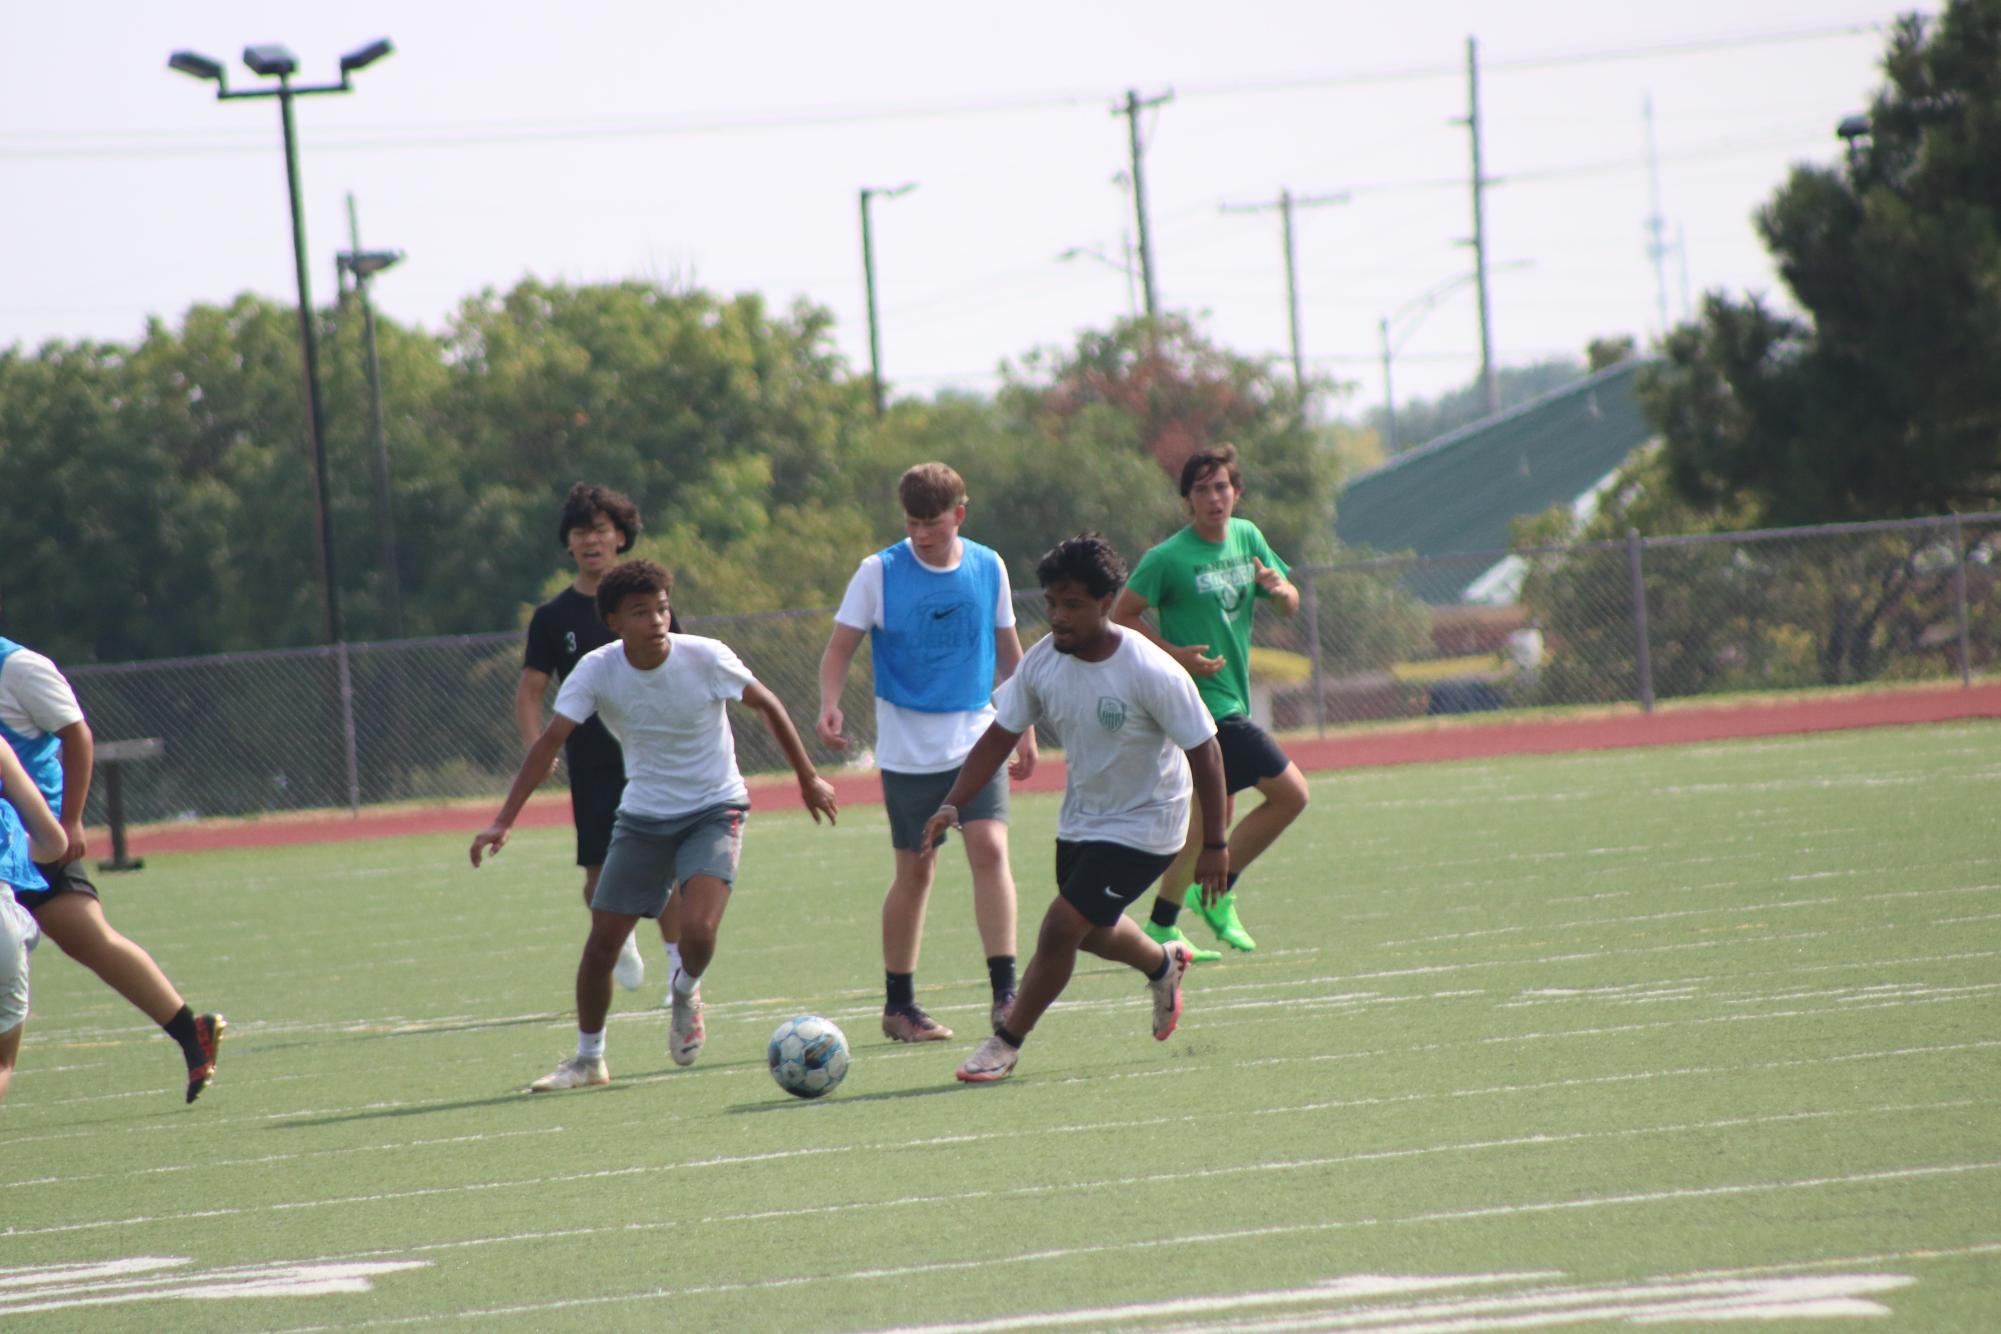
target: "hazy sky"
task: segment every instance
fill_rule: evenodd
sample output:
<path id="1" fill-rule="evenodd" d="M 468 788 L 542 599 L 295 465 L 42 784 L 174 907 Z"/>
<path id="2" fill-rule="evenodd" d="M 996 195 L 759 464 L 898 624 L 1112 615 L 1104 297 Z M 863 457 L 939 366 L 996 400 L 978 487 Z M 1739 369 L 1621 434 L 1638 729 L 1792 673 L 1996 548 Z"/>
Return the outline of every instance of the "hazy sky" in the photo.
<path id="1" fill-rule="evenodd" d="M 1894 6 L 1870 0 L 1572 0 L 1370 3 L 1023 0 L 1004 6 L 901 3 L 796 4 L 260 2 L 8 5 L 0 21 L 0 174 L 7 203 L 0 262 L 0 344 L 138 336 L 146 321 L 250 289 L 291 302 L 295 294 L 276 102 L 216 102 L 212 87 L 166 69 L 169 52 L 186 47 L 227 62 L 233 88 L 258 84 L 238 59 L 246 43 L 284 41 L 301 59 L 301 80 L 332 81 L 339 53 L 388 35 L 397 53 L 357 75 L 355 92 L 298 102 L 314 297 L 333 298 L 335 252 L 348 246 L 345 193 L 358 196 L 365 247 L 406 249 L 409 259 L 375 283 L 380 310 L 435 330 L 463 298 L 531 275 L 579 283 L 645 276 L 828 306 L 851 365 L 868 365 L 856 191 L 917 181 L 914 193 L 874 205 L 884 371 L 898 393 L 993 386 L 997 364 L 1127 312 L 1128 283 L 1116 266 L 1057 255 L 1087 246 L 1118 262 L 1132 214 L 1115 176 L 1127 166 L 1126 122 L 1110 113 L 1127 88 L 1175 99 L 1142 118 L 1161 305 L 1196 312 L 1212 335 L 1242 352 L 1284 354 L 1287 340 L 1278 216 L 1225 213 L 1220 206 L 1349 192 L 1349 201 L 1296 214 L 1304 350 L 1314 369 L 1355 382 L 1346 415 L 1380 402 L 1377 321 L 1471 269 L 1464 42 L 1480 41 L 1495 354 L 1502 365 L 1578 351 L 1592 335 L 1657 332 L 1644 98 L 1653 99 L 1664 234 L 1668 316 L 1706 288 L 1774 290 L 1776 281 L 1749 219 L 1794 161 L 1836 161 L 1835 122 L 1867 104 Z M 1395 370 L 1400 398 L 1459 385 L 1477 371 L 1476 302 L 1468 285 L 1405 319 Z"/>

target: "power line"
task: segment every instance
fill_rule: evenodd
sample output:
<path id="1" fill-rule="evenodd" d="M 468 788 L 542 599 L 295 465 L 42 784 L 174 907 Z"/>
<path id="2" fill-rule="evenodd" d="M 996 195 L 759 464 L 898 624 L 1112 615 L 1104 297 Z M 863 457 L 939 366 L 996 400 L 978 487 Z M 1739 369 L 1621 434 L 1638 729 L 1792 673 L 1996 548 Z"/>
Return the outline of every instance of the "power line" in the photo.
<path id="1" fill-rule="evenodd" d="M 315 152 L 506 146 L 541 143 L 774 132 L 913 121 L 1101 108 L 1102 93 L 1061 93 L 1020 98 L 837 108 L 686 120 L 581 122 L 564 125 L 472 123 L 412 127 L 407 134 L 384 127 L 316 137 Z M 259 151 L 258 145 L 228 136 L 175 142 L 170 132 L 132 129 L 101 132 L 58 131 L 0 135 L 0 159 L 16 160 L 229 155 Z M 1883 32 L 1883 22 L 1852 22 L 1821 27 L 1698 38 L 1643 46 L 1551 53 L 1483 63 L 1484 72 L 1505 74 L 1647 59 L 1689 57 Z M 1463 65 L 1443 63 L 1329 74 L 1253 79 L 1176 88 L 1178 97 L 1204 99 L 1366 86 L 1462 77 Z"/>

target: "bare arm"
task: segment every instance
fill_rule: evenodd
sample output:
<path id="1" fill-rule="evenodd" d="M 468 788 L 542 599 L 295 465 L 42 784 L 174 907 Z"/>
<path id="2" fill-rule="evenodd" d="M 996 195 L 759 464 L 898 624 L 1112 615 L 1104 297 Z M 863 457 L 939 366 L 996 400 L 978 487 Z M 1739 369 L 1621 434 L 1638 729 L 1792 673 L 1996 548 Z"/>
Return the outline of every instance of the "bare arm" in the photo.
<path id="1" fill-rule="evenodd" d="M 94 752 L 94 737 L 87 721 L 79 720 L 55 731 L 61 742 L 61 764 L 64 781 L 64 792 L 60 817 L 62 827 L 66 832 L 67 847 L 56 859 L 65 865 L 85 857 L 88 848 L 83 827 L 84 812 L 93 772 Z"/>
<path id="2" fill-rule="evenodd" d="M 1195 881 L 1201 888 L 1204 902 L 1211 904 L 1225 892 L 1229 867 L 1227 839 L 1225 776 L 1218 743 L 1213 736 L 1200 745 L 1185 752 L 1189 760 L 1196 798 L 1203 815 L 1202 848 L 1194 867 Z"/>
<path id="3" fill-rule="evenodd" d="M 543 730 L 542 709 L 550 677 L 549 673 L 537 669 L 524 667 L 517 685 L 514 707 L 517 728 L 524 746 L 532 746 Z"/>
<path id="4" fill-rule="evenodd" d="M 996 628 L 996 651 L 997 681 L 1005 682 L 1014 674 L 1024 656 L 1016 626 Z M 1038 746 L 1033 728 L 1021 734 L 1008 767 L 1010 778 L 1017 782 L 1027 780 L 1033 773 L 1038 761 Z"/>
<path id="5" fill-rule="evenodd" d="M 20 816 L 30 838 L 29 854 L 32 861 L 43 864 L 56 862 L 64 857 L 69 841 L 69 834 L 63 822 L 57 818 L 9 745 L 0 740 L 0 794 L 10 802 Z"/>
<path id="6" fill-rule="evenodd" d="M 959 806 L 973 798 L 991 779 L 1023 734 L 1010 731 L 995 721 L 982 735 L 968 754 L 952 787 L 938 810 L 927 820 L 922 846 L 926 853 L 935 848 L 945 830 L 959 826 Z"/>
<path id="7" fill-rule="evenodd" d="M 839 702 L 853 658 L 865 633 L 862 629 L 844 625 L 837 622 L 822 657 L 819 673 L 819 710 L 816 722 L 816 735 L 822 744 L 836 750 L 844 750 L 848 743 L 842 732 L 845 721 Z"/>
<path id="8" fill-rule="evenodd" d="M 486 850 L 496 853 L 505 845 L 514 822 L 528 798 L 547 775 L 564 742 L 578 724 L 557 713 L 531 745 L 493 822 L 474 839 L 470 851 L 472 865 L 477 869 Z"/>
<path id="9" fill-rule="evenodd" d="M 823 811 L 831 825 L 835 822 L 838 806 L 832 786 L 819 776 L 785 707 L 775 694 L 761 683 L 753 681 L 745 687 L 741 703 L 762 715 L 766 726 L 785 754 L 795 773 L 804 802 L 817 824 Z"/>
<path id="10" fill-rule="evenodd" d="M 1142 617 L 1150 605 L 1143 596 L 1127 587 L 1120 591 L 1111 613 L 1113 623 L 1134 631 L 1167 653 L 1194 677 L 1209 677 L 1221 672 L 1225 660 L 1219 656 L 1204 656 L 1209 647 L 1206 643 L 1186 646 L 1172 644 L 1160 636 Z"/>

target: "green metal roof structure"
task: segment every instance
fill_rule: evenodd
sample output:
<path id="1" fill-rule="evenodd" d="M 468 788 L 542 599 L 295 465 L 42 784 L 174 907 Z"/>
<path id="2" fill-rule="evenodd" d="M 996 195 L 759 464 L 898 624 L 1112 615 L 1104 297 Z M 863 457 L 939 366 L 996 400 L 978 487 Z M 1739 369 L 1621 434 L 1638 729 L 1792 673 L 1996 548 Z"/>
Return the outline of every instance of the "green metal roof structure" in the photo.
<path id="1" fill-rule="evenodd" d="M 1337 499 L 1336 533 L 1342 544 L 1386 553 L 1413 552 L 1424 557 L 1477 552 L 1483 556 L 1417 569 L 1403 582 L 1414 594 L 1435 605 L 1459 602 L 1495 568 L 1509 542 L 1509 520 L 1557 505 L 1572 506 L 1592 495 L 1632 452 L 1656 436 L 1636 402 L 1635 380 L 1645 360 L 1624 361 L 1518 407 L 1456 430 L 1346 482 Z"/>

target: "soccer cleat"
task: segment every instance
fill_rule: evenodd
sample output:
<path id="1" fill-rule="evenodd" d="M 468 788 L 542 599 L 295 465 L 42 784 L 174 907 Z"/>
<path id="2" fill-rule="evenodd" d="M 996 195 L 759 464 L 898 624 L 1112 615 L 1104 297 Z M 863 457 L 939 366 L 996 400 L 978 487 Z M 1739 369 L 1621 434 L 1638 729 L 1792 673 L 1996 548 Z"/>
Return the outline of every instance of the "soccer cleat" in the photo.
<path id="1" fill-rule="evenodd" d="M 1019 1048 L 1009 1045 L 998 1033 L 988 1037 L 956 1071 L 958 1081 L 969 1083 L 996 1082 L 1011 1073 L 1019 1059 Z"/>
<path id="2" fill-rule="evenodd" d="M 645 976 L 645 963 L 639 948 L 635 933 L 628 935 L 621 949 L 613 974 L 618 984 L 626 990 L 635 990 L 643 984 Z"/>
<path id="3" fill-rule="evenodd" d="M 1220 897 L 1213 906 L 1201 904 L 1199 893 L 1191 896 L 1190 906 L 1195 907 L 1220 941 L 1241 952 L 1249 953 L 1257 950 L 1256 942 L 1244 928 L 1237 915 L 1234 890 Z"/>
<path id="4" fill-rule="evenodd" d="M 688 1066 L 695 1061 L 705 1042 L 705 1028 L 699 981 L 685 999 L 670 991 L 671 1010 L 669 1055 L 677 1065 Z"/>
<path id="5" fill-rule="evenodd" d="M 196 1035 L 204 1058 L 201 1062 L 189 1067 L 185 1102 L 190 1104 L 197 1100 L 213 1081 L 215 1075 L 221 1040 L 227 1029 L 227 1021 L 222 1014 L 203 1014 L 195 1017 Z"/>
<path id="6" fill-rule="evenodd" d="M 882 1030 L 885 1036 L 898 1042 L 924 1042 L 951 1039 L 953 1031 L 935 1020 L 915 1004 L 905 1006 L 886 1008 L 882 1018 Z"/>
<path id="7" fill-rule="evenodd" d="M 1017 994 L 1016 988 L 1009 988 L 1006 992 L 994 999 L 990 1012 L 990 1021 L 992 1029 L 998 1029 L 1006 1023 L 1011 1013 Z"/>
<path id="8" fill-rule="evenodd" d="M 572 1056 L 562 1062 L 549 1074 L 531 1084 L 530 1091 L 536 1093 L 608 1085 L 610 1081 L 607 1063 L 603 1057 L 591 1058 Z"/>
<path id="9" fill-rule="evenodd" d="M 1190 951 L 1184 946 L 1170 943 L 1163 946 L 1168 962 L 1167 970 L 1157 979 L 1148 978 L 1148 986 L 1152 999 L 1152 1031 L 1155 1040 L 1166 1040 L 1175 1030 L 1182 1011 L 1181 982 L 1191 962 Z"/>
<path id="10" fill-rule="evenodd" d="M 1143 924 L 1143 929 L 1150 938 L 1163 945 L 1178 943 L 1188 947 L 1192 962 L 1205 962 L 1218 961 L 1222 956 L 1218 951 L 1203 949 L 1194 945 L 1178 926 L 1163 927 L 1149 920 Z"/>

